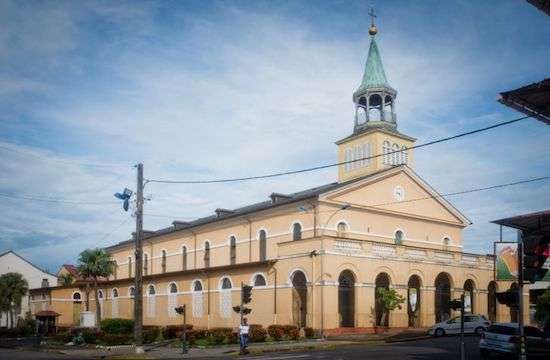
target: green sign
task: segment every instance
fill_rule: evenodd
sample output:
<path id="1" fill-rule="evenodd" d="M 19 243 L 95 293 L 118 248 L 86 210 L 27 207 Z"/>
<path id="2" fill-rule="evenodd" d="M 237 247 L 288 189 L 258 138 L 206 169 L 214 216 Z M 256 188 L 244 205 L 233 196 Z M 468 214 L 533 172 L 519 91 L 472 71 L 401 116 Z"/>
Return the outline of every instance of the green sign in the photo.
<path id="1" fill-rule="evenodd" d="M 494 246 L 495 262 L 495 277 L 497 281 L 513 281 L 517 280 L 518 272 L 518 258 L 517 249 L 518 251 L 517 243 L 513 242 L 495 242 Z"/>

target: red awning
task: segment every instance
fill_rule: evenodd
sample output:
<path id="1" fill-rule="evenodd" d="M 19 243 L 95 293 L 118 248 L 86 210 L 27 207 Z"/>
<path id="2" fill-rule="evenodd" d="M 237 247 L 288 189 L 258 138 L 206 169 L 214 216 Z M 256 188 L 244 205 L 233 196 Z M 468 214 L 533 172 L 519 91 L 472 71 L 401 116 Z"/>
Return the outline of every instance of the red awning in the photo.
<path id="1" fill-rule="evenodd" d="M 42 310 L 44 311 L 40 311 L 35 314 L 36 317 L 56 317 L 62 315 L 54 311 L 50 310 Z"/>

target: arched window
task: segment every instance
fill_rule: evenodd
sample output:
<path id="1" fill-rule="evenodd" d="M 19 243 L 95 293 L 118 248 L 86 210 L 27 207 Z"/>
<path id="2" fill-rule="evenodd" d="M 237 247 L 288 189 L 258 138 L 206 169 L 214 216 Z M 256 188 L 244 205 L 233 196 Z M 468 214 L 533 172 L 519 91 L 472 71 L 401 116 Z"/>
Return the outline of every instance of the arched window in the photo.
<path id="1" fill-rule="evenodd" d="M 395 244 L 400 245 L 402 244 L 404 238 L 404 234 L 403 231 L 399 230 L 397 230 L 394 236 Z"/>
<path id="2" fill-rule="evenodd" d="M 261 274 L 256 274 L 253 279 L 253 281 L 252 286 L 257 287 L 266 286 L 267 284 L 265 277 Z"/>
<path id="3" fill-rule="evenodd" d="M 102 290 L 98 290 L 98 296 L 100 313 L 100 317 L 103 318 L 104 318 L 104 294 Z"/>
<path id="4" fill-rule="evenodd" d="M 176 317 L 177 315 L 175 309 L 177 306 L 177 291 L 178 293 L 177 285 L 173 282 L 169 284 L 168 289 L 168 304 L 167 309 L 169 318 L 170 317 Z"/>
<path id="5" fill-rule="evenodd" d="M 182 270 L 186 270 L 187 268 L 187 250 L 186 246 L 183 246 L 182 249 Z"/>
<path id="6" fill-rule="evenodd" d="M 171 283 L 169 286 L 169 292 L 170 294 L 174 294 L 178 292 L 177 287 L 178 286 L 174 283 Z"/>
<path id="7" fill-rule="evenodd" d="M 81 302 L 81 294 L 79 292 L 75 292 L 73 295 L 73 302 L 77 302 L 77 303 Z"/>
<path id="8" fill-rule="evenodd" d="M 198 292 L 203 290 L 202 283 L 200 281 L 196 280 L 193 285 L 193 291 Z"/>
<path id="9" fill-rule="evenodd" d="M 445 246 L 449 246 L 451 242 L 450 238 L 448 237 L 444 237 L 443 240 L 443 245 Z"/>
<path id="10" fill-rule="evenodd" d="M 387 140 L 383 142 L 383 162 L 384 164 L 389 165 L 390 163 L 390 154 L 389 156 L 390 150 L 390 144 Z"/>
<path id="11" fill-rule="evenodd" d="M 128 290 L 128 293 L 129 297 L 133 298 L 135 295 L 135 288 L 134 286 L 130 286 Z"/>
<path id="12" fill-rule="evenodd" d="M 261 230 L 260 229 L 258 238 L 259 240 L 259 260 L 261 261 L 265 261 L 266 259 L 267 237 L 266 232 L 265 230 Z"/>
<path id="13" fill-rule="evenodd" d="M 132 258 L 130 255 L 128 258 L 128 277 L 131 277 L 132 275 Z"/>
<path id="14" fill-rule="evenodd" d="M 399 148 L 398 144 L 394 143 L 392 146 L 391 160 L 390 160 L 392 165 L 396 165 L 400 164 L 400 157 Z"/>
<path id="15" fill-rule="evenodd" d="M 111 315 L 113 318 L 117 318 L 119 315 L 119 311 L 118 300 L 119 294 L 117 289 L 115 287 L 113 290 L 112 288 L 112 292 L 111 311 Z"/>
<path id="16" fill-rule="evenodd" d="M 192 290 L 192 313 L 194 318 L 198 318 L 202 317 L 203 309 L 203 296 L 202 292 L 203 288 L 202 284 L 199 280 L 195 280 L 193 283 Z"/>
<path id="17" fill-rule="evenodd" d="M 337 236 L 340 237 L 344 237 L 346 236 L 347 228 L 347 224 L 344 222 L 342 221 L 337 224 Z"/>
<path id="18" fill-rule="evenodd" d="M 219 302 L 220 308 L 220 314 L 222 318 L 230 318 L 232 311 L 232 306 L 231 291 L 232 285 L 231 280 L 227 277 L 223 277 L 220 282 Z"/>
<path id="19" fill-rule="evenodd" d="M 293 226 L 293 240 L 298 240 L 302 239 L 302 227 L 300 223 L 294 223 Z"/>
<path id="20" fill-rule="evenodd" d="M 345 151 L 345 171 L 349 171 L 352 169 L 353 163 L 351 162 L 353 159 L 352 150 L 351 148 L 347 148 Z"/>
<path id="21" fill-rule="evenodd" d="M 402 146 L 401 159 L 401 163 L 403 164 L 407 164 L 408 162 L 408 153 L 407 148 L 406 146 Z"/>
<path id="22" fill-rule="evenodd" d="M 167 257 L 166 250 L 162 250 L 161 261 L 162 272 L 165 273 L 166 271 L 166 265 Z"/>
<path id="23" fill-rule="evenodd" d="M 204 267 L 206 268 L 210 267 L 210 244 L 207 240 L 204 244 Z"/>
<path id="24" fill-rule="evenodd" d="M 230 246 L 230 264 L 232 265 L 236 264 L 236 250 L 237 252 L 236 245 L 236 240 L 235 236 L 231 236 L 229 240 Z"/>
<path id="25" fill-rule="evenodd" d="M 155 317 L 156 307 L 156 291 L 155 287 L 152 284 L 148 286 L 147 293 L 147 315 L 150 319 Z"/>
<path id="26" fill-rule="evenodd" d="M 148 255 L 145 253 L 144 252 L 143 259 L 143 273 L 144 275 L 148 275 Z"/>
<path id="27" fill-rule="evenodd" d="M 382 98 L 379 94 L 374 94 L 369 97 L 369 121 L 381 121 L 382 119 L 382 113 L 383 109 Z"/>

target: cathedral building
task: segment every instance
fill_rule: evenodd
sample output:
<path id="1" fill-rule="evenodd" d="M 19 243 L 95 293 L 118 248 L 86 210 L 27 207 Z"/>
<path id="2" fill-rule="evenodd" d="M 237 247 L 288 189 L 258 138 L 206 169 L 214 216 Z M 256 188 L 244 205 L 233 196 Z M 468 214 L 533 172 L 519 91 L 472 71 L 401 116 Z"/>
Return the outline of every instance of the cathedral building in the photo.
<path id="1" fill-rule="evenodd" d="M 271 193 L 265 201 L 234 209 L 216 209 L 213 215 L 188 222 L 174 221 L 171 226 L 144 234 L 143 292 L 144 325 L 181 324 L 182 319 L 173 308 L 185 304 L 188 311 L 186 320 L 196 328 L 235 327 L 240 319 L 231 307 L 239 304 L 241 283 L 253 286 L 249 323 L 267 326 L 273 324 L 294 324 L 300 327 L 310 327 L 324 334 L 373 330 L 378 326 L 401 328 L 430 326 L 454 315 L 448 302 L 465 294 L 467 312 L 485 314 L 490 320 L 507 321 L 511 318 L 508 308 L 497 304 L 495 292 L 505 290 L 510 284 L 494 282 L 494 257 L 463 252 L 463 230 L 471 222 L 414 171 L 414 138 L 399 131 L 396 111 L 397 91 L 388 83 L 376 39 L 377 28 L 373 25 L 370 29 L 371 40 L 363 78 L 353 97 L 355 112 L 352 134 L 336 142 L 339 164 L 337 182 L 289 194 Z M 117 264 L 115 274 L 100 284 L 99 301 L 103 318 L 132 318 L 135 268 L 134 241 L 127 240 L 106 248 Z M 43 305 L 59 314 L 57 325 L 76 325 L 84 296 L 83 289 L 73 285 L 37 289 L 33 309 L 44 309 Z M 394 289 L 406 299 L 402 307 L 383 317 L 377 298 L 379 288 Z M 93 312 L 95 301 L 89 301 Z"/>

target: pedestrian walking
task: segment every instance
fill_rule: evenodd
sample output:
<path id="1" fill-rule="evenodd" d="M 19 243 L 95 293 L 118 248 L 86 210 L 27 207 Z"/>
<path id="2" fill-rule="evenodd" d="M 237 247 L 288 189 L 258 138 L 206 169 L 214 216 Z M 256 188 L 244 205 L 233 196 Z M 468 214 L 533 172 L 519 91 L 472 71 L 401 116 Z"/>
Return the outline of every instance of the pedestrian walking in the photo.
<path id="1" fill-rule="evenodd" d="M 247 318 L 243 318 L 241 325 L 239 327 L 239 334 L 240 350 L 240 354 L 248 354 L 249 352 L 247 348 L 248 346 L 249 331 L 250 327 L 248 324 Z"/>

